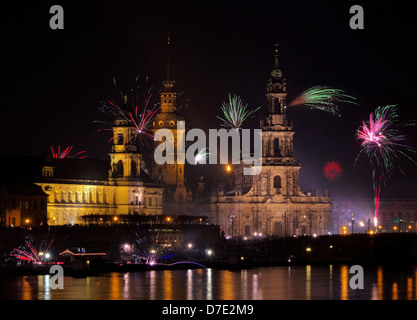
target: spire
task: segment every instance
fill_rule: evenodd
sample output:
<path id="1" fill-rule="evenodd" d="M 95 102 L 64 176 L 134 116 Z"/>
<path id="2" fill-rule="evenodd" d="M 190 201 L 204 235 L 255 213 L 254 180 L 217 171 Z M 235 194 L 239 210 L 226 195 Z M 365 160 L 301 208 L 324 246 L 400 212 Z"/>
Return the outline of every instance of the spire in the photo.
<path id="1" fill-rule="evenodd" d="M 281 78 L 282 76 L 282 72 L 279 67 L 279 63 L 278 59 L 279 57 L 278 44 L 275 44 L 274 53 L 274 66 L 271 72 L 271 77 L 276 78 Z"/>
<path id="2" fill-rule="evenodd" d="M 170 74 L 170 48 L 171 42 L 170 37 L 168 34 L 167 41 L 167 61 L 166 78 L 162 81 L 163 89 L 164 92 L 170 92 L 174 89 L 173 88 L 175 81 L 171 79 Z"/>
<path id="3" fill-rule="evenodd" d="M 286 109 L 286 96 L 287 92 L 286 85 L 286 81 L 281 70 L 279 66 L 279 62 L 278 58 L 279 54 L 278 48 L 278 44 L 275 44 L 273 53 L 274 57 L 274 64 L 267 82 L 266 93 L 267 100 L 268 106 L 268 115 L 270 116 L 269 123 L 275 125 L 286 125 Z"/>
<path id="4" fill-rule="evenodd" d="M 279 57 L 278 44 L 275 44 L 274 49 L 274 65 L 271 71 L 269 81 L 268 79 L 267 86 L 267 92 L 276 93 L 286 93 L 286 81 L 284 77 L 283 78 L 283 73 L 279 67 L 279 63 L 278 58 Z"/>
<path id="5" fill-rule="evenodd" d="M 170 56 L 169 52 L 170 46 L 170 37 L 168 34 L 167 41 L 167 68 L 166 79 L 169 79 L 170 77 Z"/>

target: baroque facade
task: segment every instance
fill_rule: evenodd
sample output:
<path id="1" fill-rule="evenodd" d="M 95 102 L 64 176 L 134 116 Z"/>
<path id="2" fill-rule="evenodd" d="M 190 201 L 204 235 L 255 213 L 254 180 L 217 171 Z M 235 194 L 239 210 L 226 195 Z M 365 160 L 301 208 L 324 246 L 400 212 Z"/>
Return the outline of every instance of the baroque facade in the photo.
<path id="1" fill-rule="evenodd" d="M 218 225 L 225 235 L 231 237 L 250 237 L 263 235 L 287 236 L 309 234 L 328 234 L 331 230 L 331 214 L 332 208 L 330 197 L 326 195 L 321 197 L 301 192 L 299 183 L 300 163 L 294 158 L 293 145 L 294 129 L 286 115 L 286 82 L 278 63 L 278 51 L 275 47 L 274 65 L 267 83 L 266 97 L 267 103 L 267 116 L 259 122 L 262 133 L 262 170 L 258 175 L 243 175 L 244 164 L 231 164 L 225 184 L 219 175 L 212 183 L 212 192 L 208 191 L 206 181 L 202 177 L 196 182 L 186 176 L 185 165 L 178 160 L 175 151 L 173 155 L 175 160 L 173 164 L 157 164 L 153 158 L 152 172 L 149 176 L 142 166 L 142 155 L 135 139 L 135 132 L 128 120 L 128 107 L 122 106 L 127 115 L 114 119 L 112 144 L 109 162 L 90 159 L 50 159 L 38 167 L 39 175 L 26 174 L 47 194 L 47 223 L 51 225 L 81 224 L 88 220 L 96 223 L 121 220 L 138 215 L 186 215 L 209 218 L 211 223 Z M 153 132 L 163 128 L 173 133 L 167 137 L 173 139 L 174 151 L 184 143 L 185 128 L 181 128 L 177 123 L 184 119 L 177 113 L 176 103 L 177 95 L 174 89 L 175 81 L 170 77 L 168 57 L 167 73 L 160 96 L 160 111 L 153 120 Z M 154 149 L 158 147 L 164 140 L 159 141 L 155 138 Z M 19 168 L 28 168 L 19 164 Z"/>
<path id="2" fill-rule="evenodd" d="M 34 182 L 48 195 L 47 210 L 48 224 L 52 225 L 81 224 L 89 217 L 94 217 L 98 223 L 108 221 L 108 216 L 113 216 L 115 223 L 122 220 L 123 215 L 162 215 L 162 206 L 163 190 L 162 186 L 154 181 L 141 167 L 141 153 L 135 142 L 133 130 L 124 116 L 115 119 L 113 129 L 113 144 L 110 154 L 110 162 L 87 159 L 51 159 L 48 164 L 42 165 L 42 176 Z"/>
<path id="3" fill-rule="evenodd" d="M 299 173 L 302 165 L 294 158 L 293 149 L 293 139 L 294 133 L 292 124 L 288 121 L 286 111 L 286 82 L 278 63 L 278 50 L 276 46 L 274 54 L 274 65 L 267 83 L 266 97 L 268 114 L 266 118 L 260 121 L 260 127 L 262 131 L 262 170 L 260 174 L 252 176 L 243 176 L 243 164 L 232 166 L 233 182 L 233 187 L 231 191 L 220 190 L 217 194 L 206 197 L 197 198 L 197 213 L 206 214 L 211 218 L 211 222 L 219 225 L 221 230 L 229 237 L 251 237 L 263 235 L 272 235 L 281 236 L 327 234 L 331 232 L 331 200 L 328 195 L 320 197 L 301 192 L 299 182 Z"/>

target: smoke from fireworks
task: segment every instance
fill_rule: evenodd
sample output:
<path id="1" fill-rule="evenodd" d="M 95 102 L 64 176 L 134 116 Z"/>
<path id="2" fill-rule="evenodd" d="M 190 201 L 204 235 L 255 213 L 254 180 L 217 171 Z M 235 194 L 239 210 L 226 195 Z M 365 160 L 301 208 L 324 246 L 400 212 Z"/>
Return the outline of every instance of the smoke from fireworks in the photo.
<path id="1" fill-rule="evenodd" d="M 324 86 L 315 86 L 305 91 L 290 103 L 288 107 L 304 105 L 309 107 L 312 109 L 316 109 L 328 112 L 334 115 L 341 116 L 339 110 L 339 104 L 343 103 L 358 104 L 355 102 L 356 98 L 346 94 L 343 90 L 339 89 L 331 88 Z"/>
<path id="2" fill-rule="evenodd" d="M 52 145 L 51 148 L 52 157 L 56 159 L 70 158 L 74 158 L 83 159 L 87 157 L 84 155 L 86 151 L 81 151 L 76 153 L 72 155 L 71 154 L 72 148 L 73 150 L 73 145 L 71 146 L 69 146 L 61 151 L 61 146 L 58 146 L 57 151 L 54 151 L 54 149 Z"/>
<path id="3" fill-rule="evenodd" d="M 370 114 L 368 122 L 362 122 L 362 126 L 357 131 L 357 139 L 362 140 L 361 149 L 355 160 L 355 164 L 362 154 L 366 155 L 370 163 L 372 170 L 374 194 L 375 212 L 375 224 L 378 220 L 379 201 L 381 188 L 381 184 L 386 184 L 390 175 L 398 168 L 403 175 L 404 173 L 398 164 L 398 162 L 402 156 L 416 163 L 412 156 L 416 152 L 413 148 L 405 143 L 407 139 L 405 135 L 401 133 L 399 128 L 409 125 L 414 125 L 415 122 L 411 121 L 405 123 L 401 122 L 396 105 L 389 105 L 376 108 L 374 112 Z"/>
<path id="4" fill-rule="evenodd" d="M 216 117 L 222 121 L 222 126 L 228 128 L 232 129 L 233 128 L 237 130 L 241 129 L 243 122 L 252 117 L 253 117 L 254 113 L 260 109 L 260 107 L 253 110 L 248 109 L 248 104 L 244 105 L 240 97 L 236 95 L 229 94 L 229 102 L 224 101 L 221 108 L 224 118 L 218 116 Z"/>
<path id="5" fill-rule="evenodd" d="M 327 162 L 326 162 L 323 169 L 323 173 L 324 177 L 332 181 L 334 181 L 338 179 L 342 176 L 343 170 L 342 166 L 341 165 L 338 161 L 329 161 Z"/>

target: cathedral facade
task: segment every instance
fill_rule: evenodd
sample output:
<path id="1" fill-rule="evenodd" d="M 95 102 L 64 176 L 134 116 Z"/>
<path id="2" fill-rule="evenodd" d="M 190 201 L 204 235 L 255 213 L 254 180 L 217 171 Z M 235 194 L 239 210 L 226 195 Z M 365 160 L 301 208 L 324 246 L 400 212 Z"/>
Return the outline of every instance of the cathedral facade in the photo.
<path id="1" fill-rule="evenodd" d="M 278 63 L 278 50 L 276 46 L 274 54 L 274 65 L 267 83 L 266 95 L 268 115 L 259 122 L 262 130 L 262 170 L 260 174 L 252 176 L 243 175 L 244 164 L 232 165 L 233 184 L 230 191 L 221 190 L 210 196 L 197 198 L 196 203 L 197 211 L 210 217 L 212 223 L 218 224 L 226 237 L 250 237 L 266 235 L 284 236 L 303 235 L 318 235 L 331 233 L 331 217 L 332 211 L 331 200 L 329 196 L 320 197 L 302 192 L 299 183 L 300 163 L 294 158 L 293 147 L 293 139 L 294 133 L 292 124 L 288 121 L 286 111 L 286 82 Z"/>

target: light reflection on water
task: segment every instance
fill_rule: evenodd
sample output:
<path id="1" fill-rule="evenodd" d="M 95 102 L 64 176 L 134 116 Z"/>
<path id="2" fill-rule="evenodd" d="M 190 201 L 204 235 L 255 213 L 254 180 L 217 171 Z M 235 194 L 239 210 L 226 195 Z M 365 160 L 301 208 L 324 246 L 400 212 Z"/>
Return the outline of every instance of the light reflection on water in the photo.
<path id="1" fill-rule="evenodd" d="M 413 300 L 417 299 L 417 266 L 397 269 L 382 267 L 364 267 L 364 290 L 358 289 L 354 290 L 349 287 L 349 281 L 352 275 L 348 273 L 350 266 L 344 265 L 314 266 L 309 265 L 294 267 L 273 267 L 234 271 L 211 269 L 172 270 L 124 273 L 109 273 L 98 276 L 81 278 L 64 277 L 64 290 L 50 289 L 49 284 L 50 275 L 44 276 L 0 277 L 0 299 L 46 300 L 63 299 L 79 299 L 118 300 L 124 299 L 163 300 L 260 300 L 264 299 L 273 300 L 299 300 L 332 299 L 337 300 L 370 299 L 376 300 L 387 299 Z"/>

